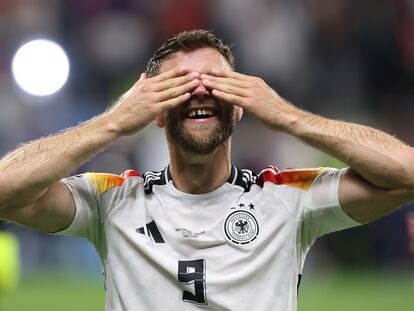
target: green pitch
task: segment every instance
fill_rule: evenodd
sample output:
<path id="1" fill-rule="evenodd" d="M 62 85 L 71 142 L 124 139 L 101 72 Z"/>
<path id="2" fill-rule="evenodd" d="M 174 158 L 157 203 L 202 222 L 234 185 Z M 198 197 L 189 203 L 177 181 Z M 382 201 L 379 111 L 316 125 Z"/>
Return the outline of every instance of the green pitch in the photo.
<path id="1" fill-rule="evenodd" d="M 369 272 L 359 271 L 348 271 L 340 273 L 305 275 L 303 281 L 299 294 L 299 311 L 347 311 L 351 310 L 360 311 L 410 311 L 414 310 L 414 270 L 397 273 L 387 273 L 376 271 Z"/>
<path id="2" fill-rule="evenodd" d="M 47 273 L 38 273 L 25 277 L 21 282 L 19 287 L 16 291 L 0 296 L 0 311 L 58 311 L 72 311 L 76 310 L 80 311 L 84 311 L 104 310 L 104 287 L 102 282 L 83 277 L 78 274 L 64 274 L 45 272 Z"/>
<path id="3" fill-rule="evenodd" d="M 398 275 L 373 272 L 347 272 L 340 273 L 305 275 L 299 293 L 299 311 L 347 311 L 351 310 L 362 311 L 387 311 L 391 310 L 406 311 L 414 311 L 414 273 L 410 271 Z M 77 274 L 60 274 L 49 272 L 28 276 L 22 281 L 18 290 L 0 297 L 0 311 L 43 311 L 104 310 L 104 293 L 103 284 L 98 280 L 87 279 Z"/>

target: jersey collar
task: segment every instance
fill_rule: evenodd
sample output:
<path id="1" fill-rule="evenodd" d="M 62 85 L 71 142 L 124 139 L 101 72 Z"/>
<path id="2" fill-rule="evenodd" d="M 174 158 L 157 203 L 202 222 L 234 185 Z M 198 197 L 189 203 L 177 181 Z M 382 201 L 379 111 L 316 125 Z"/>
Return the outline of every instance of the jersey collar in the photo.
<path id="1" fill-rule="evenodd" d="M 226 182 L 230 184 L 242 187 L 246 193 L 247 192 L 250 191 L 251 185 L 256 183 L 258 175 L 250 170 L 244 169 L 238 169 L 233 163 L 231 167 L 231 172 L 229 177 Z M 170 171 L 170 165 L 169 165 L 163 169 L 162 174 L 162 178 L 160 178 L 160 183 L 162 179 L 164 183 L 172 182 L 172 179 Z"/>

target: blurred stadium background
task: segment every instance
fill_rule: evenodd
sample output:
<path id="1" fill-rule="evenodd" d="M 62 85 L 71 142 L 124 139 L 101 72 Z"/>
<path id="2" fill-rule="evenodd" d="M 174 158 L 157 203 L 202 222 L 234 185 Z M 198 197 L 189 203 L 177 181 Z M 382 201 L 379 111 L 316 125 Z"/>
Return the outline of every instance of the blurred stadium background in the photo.
<path id="1" fill-rule="evenodd" d="M 414 0 L 212 0 L 208 1 L 194 0 L 69 0 L 0 0 L 0 156 L 5 154 L 20 144 L 74 125 L 102 112 L 132 85 L 144 68 L 149 57 L 163 40 L 180 31 L 198 28 L 212 29 L 227 42 L 234 44 L 237 70 L 247 74 L 261 76 L 281 94 L 297 105 L 324 116 L 375 126 L 396 135 L 414 146 L 413 118 L 414 109 Z M 369 225 L 329 235 L 319 240 L 309 255 L 299 296 L 299 310 L 391 310 L 408 311 L 414 309 L 414 257 L 410 250 L 406 217 L 413 204 Z M 91 245 L 82 240 L 48 235 L 0 221 L 0 227 L 18 237 L 21 253 L 21 277 L 17 289 L 0 294 L 0 311 L 43 310 L 104 310 L 104 293 L 98 259 Z M 336 161 L 284 135 L 272 133 L 248 116 L 244 117 L 234 135 L 233 161 L 238 166 L 259 169 L 268 163 L 281 167 L 302 166 L 341 166 Z M 28 95 L 18 87 L 12 75 L 11 65 L 14 54 L 23 43 L 39 38 L 54 40 L 63 47 L 70 61 L 70 74 L 67 84 L 56 94 L 41 97 Z M 168 162 L 162 131 L 151 126 L 138 134 L 122 139 L 73 173 L 96 171 L 118 173 L 130 168 L 143 171 L 163 168 Z"/>

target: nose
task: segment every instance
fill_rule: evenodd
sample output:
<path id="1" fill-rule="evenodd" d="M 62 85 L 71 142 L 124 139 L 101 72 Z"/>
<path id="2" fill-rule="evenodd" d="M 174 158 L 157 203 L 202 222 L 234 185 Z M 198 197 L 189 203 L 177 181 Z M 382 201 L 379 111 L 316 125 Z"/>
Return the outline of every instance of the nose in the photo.
<path id="1" fill-rule="evenodd" d="M 206 87 L 201 82 L 198 85 L 191 93 L 192 96 L 203 97 L 208 96 L 210 95 L 210 91 L 206 89 Z"/>

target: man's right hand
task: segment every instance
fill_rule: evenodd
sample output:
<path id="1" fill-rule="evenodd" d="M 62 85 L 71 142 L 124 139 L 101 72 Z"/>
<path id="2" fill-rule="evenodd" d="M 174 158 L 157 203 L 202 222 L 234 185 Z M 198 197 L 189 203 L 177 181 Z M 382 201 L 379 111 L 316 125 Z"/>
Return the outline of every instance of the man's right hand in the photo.
<path id="1" fill-rule="evenodd" d="M 200 81 L 199 79 L 200 75 L 198 72 L 189 72 L 184 68 L 176 68 L 151 78 L 147 78 L 145 73 L 141 74 L 140 79 L 124 94 L 110 111 L 106 115 L 111 118 L 112 123 L 115 127 L 116 131 L 121 135 L 130 135 L 140 130 L 149 124 L 158 115 L 183 103 L 189 99 L 193 90 L 199 85 Z"/>
<path id="2" fill-rule="evenodd" d="M 190 73 L 182 68 L 177 68 L 148 79 L 144 73 L 130 90 L 122 96 L 116 105 L 108 112 L 81 125 L 58 134 L 43 138 L 22 146 L 0 160 L 0 218 L 9 220 L 48 232 L 55 232 L 67 227 L 71 222 L 75 214 L 75 207 L 73 199 L 67 187 L 59 180 L 74 171 L 77 167 L 118 138 L 119 136 L 131 134 L 143 128 L 159 114 L 183 103 L 191 97 L 190 93 L 200 84 L 199 73 Z"/>

